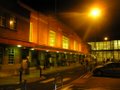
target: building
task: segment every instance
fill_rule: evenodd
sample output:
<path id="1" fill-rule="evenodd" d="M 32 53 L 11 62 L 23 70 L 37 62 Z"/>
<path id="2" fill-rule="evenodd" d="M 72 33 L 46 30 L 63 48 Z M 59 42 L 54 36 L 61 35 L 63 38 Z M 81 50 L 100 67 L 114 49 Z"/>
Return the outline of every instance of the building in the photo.
<path id="1" fill-rule="evenodd" d="M 40 66 L 46 68 L 58 66 L 62 66 L 69 65 L 73 63 L 79 63 L 79 60 L 84 58 L 83 56 L 88 54 L 89 52 L 88 48 L 86 43 L 82 42 L 82 41 L 75 32 L 65 25 L 64 25 L 60 22 L 54 16 L 48 15 L 49 16 L 44 15 L 37 11 L 36 11 L 20 2 L 21 1 L 14 0 L 10 1 L 6 1 L 9 3 L 7 3 L 4 1 L 0 1 L 0 11 L 1 9 L 0 16 L 0 69 L 3 70 L 12 72 L 12 73 L 19 69 L 22 61 L 23 59 L 24 58 L 29 56 L 30 66 L 32 67 L 36 66 Z"/>
<path id="2" fill-rule="evenodd" d="M 91 53 L 94 57 L 96 60 L 97 58 L 97 61 L 101 63 L 102 62 L 106 62 L 107 60 L 116 61 L 114 62 L 119 62 L 120 60 L 120 40 L 112 40 L 108 41 L 104 41 L 94 42 L 89 42 L 87 43 L 91 45 L 91 50 L 92 48 Z"/>

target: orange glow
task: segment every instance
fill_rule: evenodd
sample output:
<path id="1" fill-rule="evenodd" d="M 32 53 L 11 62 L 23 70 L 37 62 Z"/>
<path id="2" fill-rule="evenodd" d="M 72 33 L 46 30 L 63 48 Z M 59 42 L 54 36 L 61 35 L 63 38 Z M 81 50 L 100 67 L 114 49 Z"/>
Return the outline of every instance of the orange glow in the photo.
<path id="1" fill-rule="evenodd" d="M 21 45 L 17 45 L 17 47 L 23 47 Z"/>
<path id="2" fill-rule="evenodd" d="M 92 16 L 94 18 L 101 16 L 101 10 L 98 8 L 93 8 L 90 12 L 90 16 Z"/>
<path id="3" fill-rule="evenodd" d="M 13 23 L 13 21 L 11 19 L 9 23 L 10 23 L 11 26 Z"/>

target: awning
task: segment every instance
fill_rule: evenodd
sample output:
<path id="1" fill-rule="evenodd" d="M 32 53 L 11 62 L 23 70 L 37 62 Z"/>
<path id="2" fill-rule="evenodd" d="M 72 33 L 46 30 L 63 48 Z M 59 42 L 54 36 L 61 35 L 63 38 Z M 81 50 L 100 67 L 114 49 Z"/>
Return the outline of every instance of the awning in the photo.
<path id="1" fill-rule="evenodd" d="M 35 47 L 37 45 L 35 44 L 30 42 L 18 40 L 12 39 L 0 38 L 0 43 L 4 44 L 13 45 L 20 45 L 28 47 Z"/>

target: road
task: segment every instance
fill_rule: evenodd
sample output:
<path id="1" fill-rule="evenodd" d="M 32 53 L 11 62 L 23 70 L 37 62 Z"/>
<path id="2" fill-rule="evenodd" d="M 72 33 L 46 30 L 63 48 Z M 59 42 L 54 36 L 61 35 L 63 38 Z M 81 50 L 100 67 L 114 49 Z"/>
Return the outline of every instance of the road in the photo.
<path id="1" fill-rule="evenodd" d="M 95 77 L 90 74 L 92 73 L 89 73 L 75 80 L 68 85 L 66 86 L 62 89 L 60 90 L 120 90 L 120 78 L 112 77 Z"/>
<path id="2" fill-rule="evenodd" d="M 67 84 L 72 81 L 76 79 L 81 76 L 84 72 L 82 71 L 83 69 L 79 67 L 72 69 L 58 72 L 45 75 L 43 76 L 47 77 L 43 80 L 35 83 L 28 84 L 27 86 L 27 90 L 54 90 L 55 88 L 55 78 L 57 74 L 61 74 L 56 77 L 60 77 L 61 78 L 62 77 L 62 82 L 59 82 L 58 80 L 59 84 L 58 82 L 56 86 L 57 88 L 62 85 L 62 83 L 63 81 L 63 85 L 66 84 Z"/>

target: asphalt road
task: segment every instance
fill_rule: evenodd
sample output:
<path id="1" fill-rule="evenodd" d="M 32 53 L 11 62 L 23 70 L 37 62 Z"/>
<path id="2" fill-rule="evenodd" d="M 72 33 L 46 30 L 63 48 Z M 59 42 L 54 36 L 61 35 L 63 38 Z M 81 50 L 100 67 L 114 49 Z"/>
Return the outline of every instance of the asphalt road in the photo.
<path id="1" fill-rule="evenodd" d="M 84 69 L 81 67 L 77 67 L 75 68 L 69 69 L 62 71 L 57 71 L 53 73 L 45 74 L 42 75 L 46 78 L 44 79 L 42 79 L 42 80 L 31 83 L 24 84 L 24 83 L 21 85 L 22 84 L 18 85 L 20 84 L 12 85 L 4 86 L 4 88 L 0 88 L 0 90 L 51 90 L 55 90 L 55 88 L 58 88 L 65 85 L 66 84 L 67 84 L 78 78 L 85 73 Z M 21 88 L 22 86 L 22 89 Z"/>
<path id="2" fill-rule="evenodd" d="M 79 78 L 75 80 L 71 83 L 66 86 L 63 86 L 65 87 L 60 90 L 120 90 L 120 78 L 114 77 L 95 77 L 90 74 L 92 73 L 90 73 L 86 74 L 86 75 Z"/>
<path id="3" fill-rule="evenodd" d="M 78 67 L 73 69 L 62 71 L 59 72 L 59 71 L 55 73 L 44 75 L 46 78 L 44 80 L 34 83 L 28 84 L 27 86 L 27 90 L 56 90 L 54 89 L 59 87 L 63 85 L 62 84 L 64 85 L 67 84 L 72 81 L 78 78 L 79 77 L 84 73 L 82 68 Z M 58 84 L 55 84 L 55 78 L 57 78 L 56 83 Z M 62 81 L 59 80 L 62 78 Z"/>

